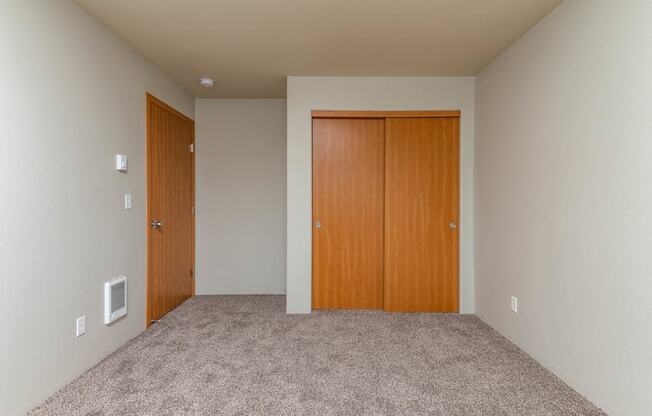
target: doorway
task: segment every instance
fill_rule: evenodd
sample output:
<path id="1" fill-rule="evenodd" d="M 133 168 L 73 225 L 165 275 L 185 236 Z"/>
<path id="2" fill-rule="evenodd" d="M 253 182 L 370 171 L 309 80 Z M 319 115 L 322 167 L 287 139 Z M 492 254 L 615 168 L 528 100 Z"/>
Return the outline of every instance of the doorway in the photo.
<path id="1" fill-rule="evenodd" d="M 194 295 L 194 235 L 195 231 L 194 208 L 194 121 L 152 95 L 147 94 L 147 224 L 148 228 L 147 273 L 147 303 L 146 322 L 148 326 Z"/>

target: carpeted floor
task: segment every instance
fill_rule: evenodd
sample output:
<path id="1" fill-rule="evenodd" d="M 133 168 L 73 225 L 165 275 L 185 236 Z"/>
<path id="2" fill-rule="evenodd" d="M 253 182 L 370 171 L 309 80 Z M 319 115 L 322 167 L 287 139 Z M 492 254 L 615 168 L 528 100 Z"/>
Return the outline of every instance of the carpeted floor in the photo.
<path id="1" fill-rule="evenodd" d="M 387 314 L 380 312 L 317 312 L 309 316 L 285 315 L 285 298 L 281 296 L 199 296 L 189 300 L 149 329 L 57 393 L 29 415 L 175 415 L 483 415 L 605 415 L 602 412 L 474 316 L 447 314 Z"/>

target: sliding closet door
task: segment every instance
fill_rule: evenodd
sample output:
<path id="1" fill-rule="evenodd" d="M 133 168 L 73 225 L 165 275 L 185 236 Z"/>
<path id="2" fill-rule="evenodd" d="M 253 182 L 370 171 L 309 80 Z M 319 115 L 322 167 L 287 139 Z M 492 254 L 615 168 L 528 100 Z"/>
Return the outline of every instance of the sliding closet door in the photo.
<path id="1" fill-rule="evenodd" d="M 440 117 L 436 118 L 386 118 L 385 208 L 385 271 L 384 306 L 386 311 L 420 312 L 458 312 L 458 272 L 459 152 L 459 117 Z"/>
<path id="2" fill-rule="evenodd" d="M 329 119 L 313 119 L 313 278 L 312 303 L 314 309 L 383 309 L 384 155 L 384 119 Z"/>

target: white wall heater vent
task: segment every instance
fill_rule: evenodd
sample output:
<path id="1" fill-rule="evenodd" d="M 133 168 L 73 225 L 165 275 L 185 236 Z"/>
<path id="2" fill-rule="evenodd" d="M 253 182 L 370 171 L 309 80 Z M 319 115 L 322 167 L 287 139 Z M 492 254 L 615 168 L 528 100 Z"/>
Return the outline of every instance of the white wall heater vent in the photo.
<path id="1" fill-rule="evenodd" d="M 105 283 L 104 292 L 104 299 L 105 307 L 104 320 L 107 325 L 127 314 L 127 276 L 122 276 Z"/>

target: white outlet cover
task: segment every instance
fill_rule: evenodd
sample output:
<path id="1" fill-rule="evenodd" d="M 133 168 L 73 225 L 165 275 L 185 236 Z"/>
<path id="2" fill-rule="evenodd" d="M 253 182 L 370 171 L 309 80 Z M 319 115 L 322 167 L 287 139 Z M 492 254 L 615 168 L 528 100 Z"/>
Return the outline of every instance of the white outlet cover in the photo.
<path id="1" fill-rule="evenodd" d="M 82 316 L 77 318 L 76 323 L 76 337 L 78 337 L 84 334 L 85 332 L 85 325 L 86 317 Z"/>
<path id="2" fill-rule="evenodd" d="M 127 210 L 131 210 L 132 208 L 132 195 L 130 194 L 125 194 L 124 197 L 124 209 Z"/>

